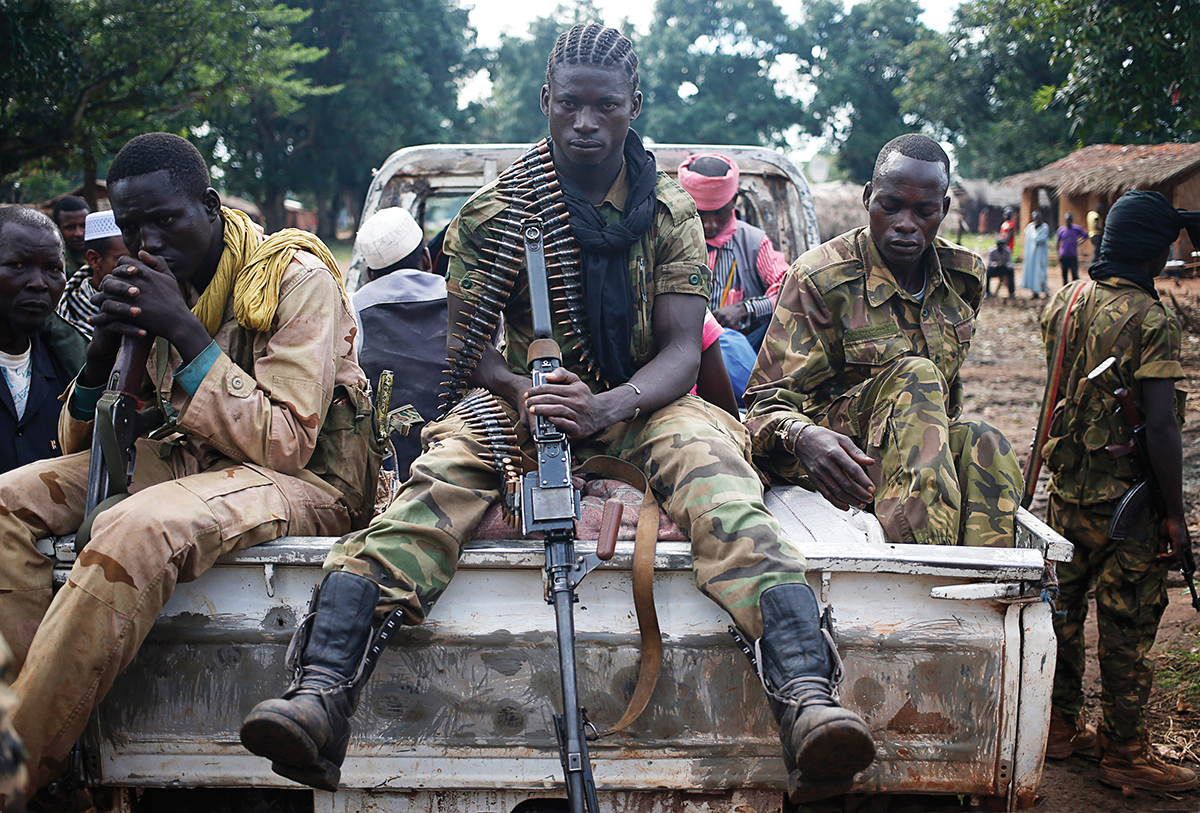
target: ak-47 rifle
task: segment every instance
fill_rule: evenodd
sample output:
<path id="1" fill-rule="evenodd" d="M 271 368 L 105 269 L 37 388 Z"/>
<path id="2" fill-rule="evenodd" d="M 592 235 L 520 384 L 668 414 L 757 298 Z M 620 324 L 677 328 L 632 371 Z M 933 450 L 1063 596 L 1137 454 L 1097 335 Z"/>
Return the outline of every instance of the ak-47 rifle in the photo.
<path id="1" fill-rule="evenodd" d="M 1147 447 L 1145 421 L 1122 374 L 1116 357 L 1110 357 L 1093 369 L 1087 376 L 1089 382 L 1107 392 L 1099 380 L 1111 369 L 1115 369 L 1120 386 L 1108 393 L 1116 399 L 1132 435 L 1128 442 L 1106 445 L 1106 452 L 1112 460 L 1133 454 L 1135 482 L 1118 504 L 1110 521 L 1108 535 L 1113 541 L 1123 541 L 1127 536 L 1129 523 L 1149 498 L 1161 514 L 1165 516 L 1166 504 L 1151 465 Z M 1190 545 L 1181 548 L 1179 568 L 1190 591 L 1193 607 L 1200 612 L 1200 602 L 1194 580 L 1196 564 Z"/>
<path id="2" fill-rule="evenodd" d="M 90 538 L 91 527 L 96 515 L 127 496 L 135 462 L 135 443 L 143 427 L 139 414 L 142 405 L 138 396 L 153 338 L 125 336 L 122 340 L 103 395 L 96 406 L 85 506 L 84 521 L 76 535 L 75 543 L 76 551 L 80 552 Z"/>
<path id="3" fill-rule="evenodd" d="M 563 712 L 554 717 L 571 813 L 599 813 L 585 733 L 588 723 L 584 709 L 579 705 L 574 643 L 573 603 L 577 600 L 574 590 L 592 569 L 613 555 L 623 505 L 617 500 L 606 501 L 597 553 L 576 557 L 574 550 L 575 523 L 579 515 L 579 495 L 571 479 L 572 461 L 569 441 L 565 434 L 547 418 L 537 414 L 531 421 L 531 434 L 537 450 L 537 470 L 524 475 L 515 508 L 521 520 L 522 534 L 543 533 L 548 591 L 547 602 L 555 607 L 563 704 Z M 553 338 L 549 292 L 540 221 L 533 220 L 523 223 L 524 250 L 527 263 L 534 336 L 527 354 L 533 385 L 540 386 L 551 372 L 561 366 L 561 351 Z"/>

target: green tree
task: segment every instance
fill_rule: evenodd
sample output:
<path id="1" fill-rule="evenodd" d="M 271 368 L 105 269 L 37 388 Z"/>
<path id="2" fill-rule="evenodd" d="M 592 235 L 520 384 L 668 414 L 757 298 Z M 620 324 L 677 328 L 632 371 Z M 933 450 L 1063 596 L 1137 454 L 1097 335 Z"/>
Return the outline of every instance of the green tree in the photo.
<path id="1" fill-rule="evenodd" d="M 242 0 L 233 6 L 223 0 L 142 0 L 117 6 L 103 0 L 0 0 L 0 88 L 0 179 L 32 161 L 51 160 L 66 163 L 81 155 L 86 174 L 94 178 L 97 157 L 113 153 L 129 136 L 154 129 L 180 129 L 203 120 L 206 111 L 223 107 L 248 92 L 260 93 L 280 109 L 288 109 L 313 88 L 307 80 L 294 76 L 295 66 L 320 56 L 316 50 L 292 44 L 290 26 L 301 22 L 305 13 L 263 0 Z"/>
<path id="2" fill-rule="evenodd" d="M 311 14 L 297 30 L 295 39 L 323 55 L 300 69 L 306 82 L 338 92 L 309 95 L 298 109 L 281 112 L 266 94 L 253 94 L 209 119 L 214 152 L 225 155 L 226 187 L 264 202 L 268 229 L 280 227 L 287 193 L 309 193 L 316 202 L 321 236 L 333 237 L 336 213 L 344 207 L 356 221 L 372 168 L 377 167 L 394 151 L 406 145 L 453 140 L 461 136 L 465 115 L 457 105 L 459 87 L 473 64 L 470 57 L 474 34 L 465 11 L 452 0 L 298 0 L 297 5 L 311 5 Z"/>
<path id="3" fill-rule="evenodd" d="M 955 143 L 960 176 L 998 178 L 1039 167 L 1063 156 L 1076 142 L 1063 104 L 1045 104 L 1054 87 L 1066 80 L 1067 69 L 1054 58 L 1055 42 L 1067 35 L 1066 30 L 1048 30 L 1044 20 L 1036 27 L 1029 24 L 1030 18 L 1012 15 L 1012 0 L 975 0 L 960 7 L 946 33 L 929 32 L 907 48 L 908 79 L 897 91 L 904 112 L 926 123 L 943 138 Z"/>
<path id="4" fill-rule="evenodd" d="M 1069 71 L 1065 80 L 1053 86 L 1053 101 L 1062 104 L 1080 142 L 1107 139 L 1124 143 L 1146 143 L 1195 140 L 1200 134 L 1200 59 L 1196 58 L 1200 39 L 1200 15 L 1193 0 L 1075 0 L 1026 0 L 1020 3 L 1018 20 L 1046 32 L 1065 32 L 1055 40 L 1055 61 Z"/>
<path id="5" fill-rule="evenodd" d="M 928 30 L 917 21 L 922 10 L 916 0 L 865 0 L 846 10 L 840 0 L 817 0 L 809 6 L 798 35 L 811 67 L 814 95 L 806 107 L 808 131 L 824 137 L 837 148 L 838 164 L 856 183 L 869 180 L 878 151 L 890 139 L 914 128 L 904 120 L 898 93 L 909 67 L 910 45 L 926 36 Z"/>
<path id="6" fill-rule="evenodd" d="M 781 80 L 793 77 L 798 60 L 793 29 L 774 0 L 657 0 L 649 35 L 639 43 L 645 104 L 640 130 L 661 142 L 781 144 L 786 131 L 800 120 L 803 108 Z"/>
<path id="7" fill-rule="evenodd" d="M 547 133 L 546 119 L 540 108 L 540 93 L 545 81 L 547 59 L 561 33 L 577 23 L 599 20 L 604 17 L 592 0 L 571 0 L 557 6 L 551 14 L 534 20 L 524 34 L 502 34 L 499 48 L 481 55 L 491 82 L 490 98 L 471 106 L 472 134 L 482 141 L 525 143 L 541 140 Z"/>

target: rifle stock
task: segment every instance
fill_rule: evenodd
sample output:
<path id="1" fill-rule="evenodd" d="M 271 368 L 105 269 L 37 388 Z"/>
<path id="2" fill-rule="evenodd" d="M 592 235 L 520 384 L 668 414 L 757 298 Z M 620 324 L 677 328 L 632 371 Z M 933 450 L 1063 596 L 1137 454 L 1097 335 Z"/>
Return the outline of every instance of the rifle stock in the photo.
<path id="1" fill-rule="evenodd" d="M 138 392 L 145 370 L 153 339 L 149 337 L 127 337 L 123 338 L 104 393 L 96 407 L 89 464 L 89 473 L 85 504 L 84 521 L 77 534 L 75 545 L 78 553 L 87 544 L 94 516 L 116 497 L 127 494 L 135 462 L 135 445 L 139 432 L 138 411 L 141 407 Z"/>

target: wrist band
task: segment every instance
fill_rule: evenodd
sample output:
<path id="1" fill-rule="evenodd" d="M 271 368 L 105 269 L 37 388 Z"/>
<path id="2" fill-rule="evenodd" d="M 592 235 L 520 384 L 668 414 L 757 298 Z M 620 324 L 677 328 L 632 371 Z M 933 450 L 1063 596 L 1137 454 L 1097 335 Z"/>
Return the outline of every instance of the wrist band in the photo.
<path id="1" fill-rule="evenodd" d="M 807 421 L 792 420 L 780 427 L 778 433 L 784 450 L 790 454 L 795 454 L 797 445 L 804 431 L 815 424 Z M 799 428 L 793 432 L 794 427 L 799 423 Z"/>
<path id="2" fill-rule="evenodd" d="M 627 386 L 633 389 L 638 396 L 642 396 L 642 391 L 633 383 L 627 380 L 618 386 Z M 636 420 L 640 414 L 640 406 L 636 406 L 633 414 L 629 420 Z"/>

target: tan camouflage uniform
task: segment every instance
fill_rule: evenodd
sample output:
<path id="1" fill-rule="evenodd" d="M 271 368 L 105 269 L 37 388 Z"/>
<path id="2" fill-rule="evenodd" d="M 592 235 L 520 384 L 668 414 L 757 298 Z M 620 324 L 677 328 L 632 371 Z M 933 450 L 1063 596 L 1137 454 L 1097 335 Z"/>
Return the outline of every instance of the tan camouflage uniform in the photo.
<path id="1" fill-rule="evenodd" d="M 1060 588 L 1058 606 L 1067 616 L 1055 620 L 1058 654 L 1053 695 L 1053 707 L 1074 721 L 1085 704 L 1082 683 L 1085 664 L 1084 624 L 1087 616 L 1087 594 L 1094 586 L 1098 617 L 1098 658 L 1101 672 L 1103 720 L 1099 730 L 1113 741 L 1124 742 L 1138 737 L 1145 729 L 1144 712 L 1152 684 L 1153 664 L 1150 655 L 1161 616 L 1168 602 L 1165 581 L 1169 566 L 1153 560 L 1160 551 L 1159 525 L 1163 517 L 1149 506 L 1132 519 L 1125 542 L 1115 544 L 1108 539 L 1108 525 L 1118 502 L 1136 480 L 1131 457 L 1109 459 L 1104 446 L 1130 440 L 1130 433 L 1114 399 L 1086 381 L 1087 373 L 1106 358 L 1114 355 L 1135 399 L 1140 402 L 1144 380 L 1185 378 L 1180 362 L 1181 330 L 1173 312 L 1134 283 L 1118 277 L 1095 282 L 1076 282 L 1061 289 L 1049 302 L 1041 322 L 1049 363 L 1069 298 L 1080 285 L 1095 285 L 1093 292 L 1081 294 L 1070 323 L 1058 403 L 1043 452 L 1050 474 L 1048 523 L 1076 545 L 1073 561 L 1058 565 Z M 1110 393 L 1118 384 L 1116 371 L 1110 371 L 1102 382 Z M 1177 391 L 1178 417 L 1182 426 L 1184 392 Z"/>
<path id="2" fill-rule="evenodd" d="M 1015 455 L 1003 434 L 985 422 L 960 420 L 963 395 L 959 371 L 967 353 L 982 292 L 983 266 L 978 255 L 939 238 L 927 257 L 928 283 L 923 303 L 897 285 L 865 228 L 851 231 L 801 255 L 789 271 L 745 396 L 755 461 L 785 480 L 811 487 L 802 465 L 791 450 L 798 430 L 812 422 L 846 435 L 876 461 L 867 472 L 876 487 L 874 509 L 890 541 L 1008 547 L 1014 545 L 1014 522 L 1022 481 Z"/>
<path id="3" fill-rule="evenodd" d="M 6 803 L 23 793 L 27 782 L 27 770 L 25 766 L 25 749 L 13 726 L 13 718 L 17 705 L 16 698 L 9 689 L 9 684 L 15 676 L 11 653 L 2 637 L 0 637 L 0 810 L 5 809 Z"/>
<path id="4" fill-rule="evenodd" d="M 773 584 L 804 582 L 805 561 L 762 504 L 763 483 L 749 461 L 746 430 L 726 413 L 689 394 L 661 409 L 613 426 L 589 441 L 572 444 L 577 461 L 598 453 L 619 456 L 644 470 L 665 511 L 691 537 L 697 586 L 732 614 L 736 623 L 754 639 L 762 635 L 758 595 Z M 422 432 L 425 451 L 414 463 L 411 477 L 393 504 L 364 531 L 349 536 L 332 549 L 325 568 L 346 570 L 377 579 L 383 587 L 382 608 L 402 607 L 405 624 L 421 624 L 452 578 L 462 549 L 489 506 L 500 497 L 501 478 L 481 454 L 486 448 L 457 409 Z M 660 203 L 654 225 L 629 251 L 629 271 L 638 311 L 632 338 L 633 357 L 640 366 L 654 355 L 651 315 L 656 294 L 683 293 L 707 297 L 710 283 L 702 229 L 693 200 L 662 172 L 655 192 Z M 448 231 L 446 245 L 450 257 L 448 290 L 470 304 L 478 298 L 481 275 L 478 262 L 490 220 L 505 208 L 489 185 L 468 202 Z M 526 351 L 533 330 L 523 270 L 505 311 L 507 358 L 512 370 L 527 376 Z M 609 223 L 618 218 L 629 187 L 624 168 L 599 209 Z M 565 365 L 599 390 L 580 365 L 580 356 L 565 335 L 558 334 Z M 528 454 L 535 451 L 523 427 L 517 425 L 517 441 Z M 516 422 L 512 406 L 506 412 Z"/>
<path id="5" fill-rule="evenodd" d="M 329 475 L 326 419 L 333 399 L 365 394 L 365 380 L 354 351 L 355 320 L 336 280 L 314 256 L 299 252 L 284 273 L 273 331 L 257 334 L 238 327 L 230 301 L 215 340 L 222 351 L 191 398 L 172 378 L 182 359 L 172 348 L 162 384 L 188 438 L 171 448 L 158 441 L 139 439 L 130 497 L 97 517 L 90 541 L 73 566 L 66 586 L 51 596 L 52 562 L 35 549 L 36 539 L 74 532 L 82 520 L 88 469 L 91 423 L 76 421 L 65 408 L 60 419 L 60 440 L 67 457 L 38 462 L 0 476 L 0 630 L 24 665 L 13 688 L 20 703 L 15 725 L 28 746 L 35 788 L 57 775 L 92 710 L 136 652 L 177 582 L 195 580 L 223 553 L 285 535 L 340 535 L 351 526 L 343 495 L 316 474 Z M 361 481 L 365 467 L 358 459 L 342 472 Z M 155 354 L 151 353 L 148 382 L 157 381 Z"/>

